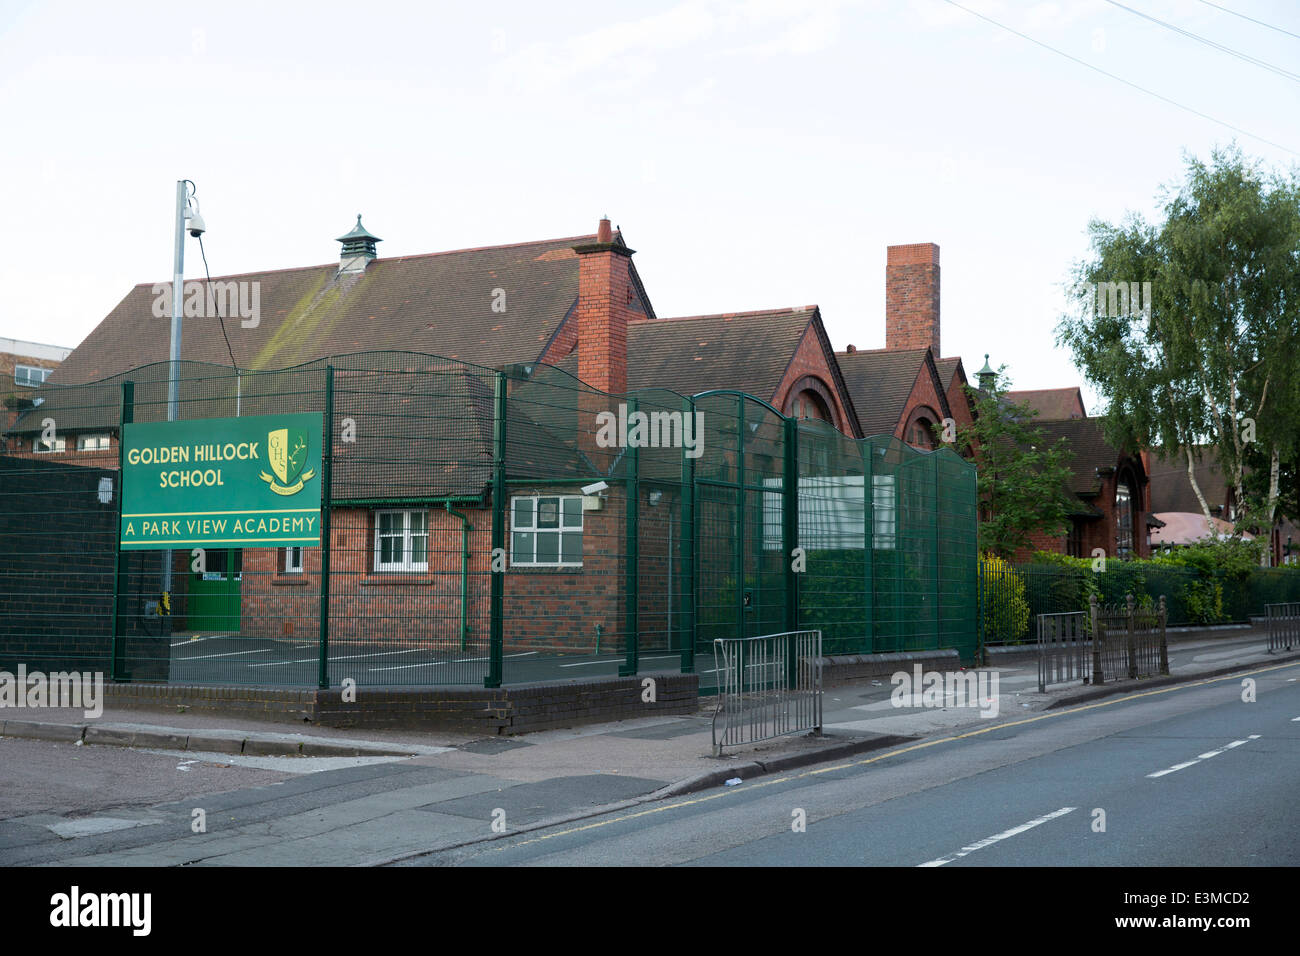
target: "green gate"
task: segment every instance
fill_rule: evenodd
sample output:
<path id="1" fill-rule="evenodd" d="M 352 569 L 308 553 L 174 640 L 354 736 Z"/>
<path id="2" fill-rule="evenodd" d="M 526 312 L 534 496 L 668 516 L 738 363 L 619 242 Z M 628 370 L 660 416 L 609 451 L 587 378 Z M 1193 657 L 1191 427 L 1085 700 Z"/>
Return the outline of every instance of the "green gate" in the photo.
<path id="1" fill-rule="evenodd" d="M 189 573 L 185 626 L 187 630 L 210 632 L 239 633 L 241 621 L 242 549 L 211 550 L 205 553 L 205 571 Z"/>

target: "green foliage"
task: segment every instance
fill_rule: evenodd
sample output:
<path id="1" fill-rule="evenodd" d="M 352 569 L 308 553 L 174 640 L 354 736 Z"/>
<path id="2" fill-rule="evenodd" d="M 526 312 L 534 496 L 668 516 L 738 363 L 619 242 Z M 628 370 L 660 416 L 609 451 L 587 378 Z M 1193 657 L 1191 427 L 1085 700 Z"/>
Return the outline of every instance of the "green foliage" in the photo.
<path id="1" fill-rule="evenodd" d="M 1023 642 L 1029 631 L 1030 611 L 1024 578 L 1007 562 L 994 554 L 985 554 L 980 561 L 980 572 L 982 579 L 982 598 L 983 644 L 1014 644 Z"/>
<path id="2" fill-rule="evenodd" d="M 1271 525 L 1277 503 L 1296 492 L 1300 437 L 1300 285 L 1300 177 L 1269 176 L 1234 148 L 1214 152 L 1209 165 L 1189 158 L 1184 180 L 1168 190 L 1163 221 L 1153 225 L 1134 215 L 1117 224 L 1090 222 L 1093 255 L 1075 267 L 1074 280 L 1082 300 L 1081 315 L 1063 317 L 1057 329 L 1059 343 L 1070 348 L 1081 371 L 1107 400 L 1106 433 L 1112 444 L 1161 449 L 1166 456 L 1181 456 L 1185 449 L 1209 445 L 1249 522 L 1238 527 Z M 1126 293 L 1149 282 L 1139 306 Z M 1246 465 L 1254 469 L 1255 481 L 1245 482 Z M 1273 465 L 1279 469 L 1279 482 L 1270 481 Z"/>
<path id="3" fill-rule="evenodd" d="M 1004 399 L 1007 383 L 1003 368 L 990 392 L 967 388 L 975 415 L 974 423 L 957 429 L 957 448 L 975 450 L 979 464 L 977 484 L 981 516 L 978 533 L 980 549 L 1008 559 L 1018 550 L 1029 546 L 1033 533 L 1065 534 L 1071 502 L 1066 490 L 1071 475 L 1068 444 L 1062 439 L 1050 446 L 1032 420 L 1038 413 L 1026 404 L 1016 405 Z"/>
<path id="4" fill-rule="evenodd" d="M 1030 605 L 1033 614 L 1085 609 L 1093 595 L 1103 604 L 1122 604 L 1130 593 L 1141 604 L 1153 604 L 1165 595 L 1169 622 L 1174 625 L 1207 625 L 1244 620 L 1262 613 L 1264 604 L 1300 600 L 1300 567 L 1262 569 L 1257 565 L 1261 544 L 1232 539 L 1176 549 L 1145 560 L 1107 561 L 1104 572 L 1093 572 L 1093 561 L 1038 551 L 1030 564 L 1016 567 L 1030 582 Z"/>

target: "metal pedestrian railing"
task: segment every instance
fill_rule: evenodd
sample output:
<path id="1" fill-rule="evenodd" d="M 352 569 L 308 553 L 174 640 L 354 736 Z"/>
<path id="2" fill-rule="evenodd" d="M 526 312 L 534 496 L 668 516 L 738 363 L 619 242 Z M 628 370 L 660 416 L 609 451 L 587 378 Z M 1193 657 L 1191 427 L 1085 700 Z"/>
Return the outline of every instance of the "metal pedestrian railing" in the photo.
<path id="1" fill-rule="evenodd" d="M 1123 605 L 1101 605 L 1095 595 L 1089 598 L 1092 636 L 1092 683 L 1098 684 L 1125 677 L 1131 679 L 1169 673 L 1166 632 L 1167 612 L 1165 597 L 1161 596 L 1158 605 L 1151 607 L 1138 607 L 1131 593 Z"/>
<path id="2" fill-rule="evenodd" d="M 1268 639 L 1268 649 L 1269 653 L 1285 649 L 1289 650 L 1295 647 L 1300 647 L 1300 602 L 1271 604 L 1265 605 Z"/>
<path id="3" fill-rule="evenodd" d="M 713 756 L 720 756 L 723 748 L 802 731 L 821 732 L 823 710 L 822 663 L 822 634 L 820 630 L 786 632 L 750 638 L 719 638 L 714 641 L 715 655 L 719 665 L 719 699 L 712 723 Z"/>
<path id="4" fill-rule="evenodd" d="M 1038 615 L 1037 641 L 1038 649 L 1038 688 L 1040 693 L 1045 692 L 1047 685 L 1078 680 L 1087 683 L 1091 672 L 1091 637 L 1088 612 L 1081 611 Z"/>

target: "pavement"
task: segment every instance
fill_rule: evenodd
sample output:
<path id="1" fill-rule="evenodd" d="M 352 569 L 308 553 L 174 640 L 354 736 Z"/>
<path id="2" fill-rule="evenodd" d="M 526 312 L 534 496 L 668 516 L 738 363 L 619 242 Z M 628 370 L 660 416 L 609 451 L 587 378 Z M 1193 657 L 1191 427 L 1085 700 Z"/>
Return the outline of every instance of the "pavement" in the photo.
<path id="1" fill-rule="evenodd" d="M 94 721 L 75 710 L 0 708 L 0 756 L 43 741 L 80 763 L 62 763 L 68 774 L 91 773 L 72 802 L 41 794 L 60 785 L 62 772 L 46 767 L 0 792 L 0 862 L 157 863 L 397 862 L 418 854 L 494 838 L 494 814 L 502 813 L 513 833 L 580 819 L 615 809 L 897 745 L 967 727 L 1118 694 L 1300 659 L 1300 648 L 1269 655 L 1263 631 L 1246 629 L 1170 635 L 1170 676 L 1091 687 L 1077 683 L 1037 690 L 1037 665 L 1032 653 L 1000 652 L 995 666 L 976 671 L 997 695 L 968 706 L 926 706 L 919 693 L 897 704 L 890 680 L 867 680 L 826 690 L 823 735 L 795 734 L 711 755 L 712 702 L 704 698 L 695 715 L 651 717 L 508 737 L 485 737 L 456 732 L 303 727 L 291 733 L 259 721 L 208 714 L 153 712 L 108 708 Z M 230 831 L 158 840 L 157 834 L 187 817 L 198 799 L 213 812 L 229 811 Z M 112 752 L 124 759 L 127 750 L 139 763 L 140 792 L 97 795 L 98 783 L 114 776 Z M 292 841 L 297 851 L 307 852 L 320 841 L 317 854 L 292 860 L 277 856 L 279 840 Z M 342 817 L 321 811 L 326 791 Z M 153 792 L 144 785 L 156 776 L 167 781 Z M 151 803 L 150 795 L 179 799 L 171 803 Z M 277 821 L 278 837 L 258 814 Z"/>

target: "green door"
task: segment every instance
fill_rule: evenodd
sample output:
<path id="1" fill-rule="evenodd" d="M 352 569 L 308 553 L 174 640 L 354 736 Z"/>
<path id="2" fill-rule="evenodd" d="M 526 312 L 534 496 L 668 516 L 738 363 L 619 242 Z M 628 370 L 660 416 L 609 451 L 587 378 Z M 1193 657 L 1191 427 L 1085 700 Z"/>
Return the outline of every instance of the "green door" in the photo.
<path id="1" fill-rule="evenodd" d="M 236 633 L 240 631 L 241 608 L 242 549 L 211 549 L 206 552 L 206 568 L 203 573 L 190 573 L 186 630 Z"/>

